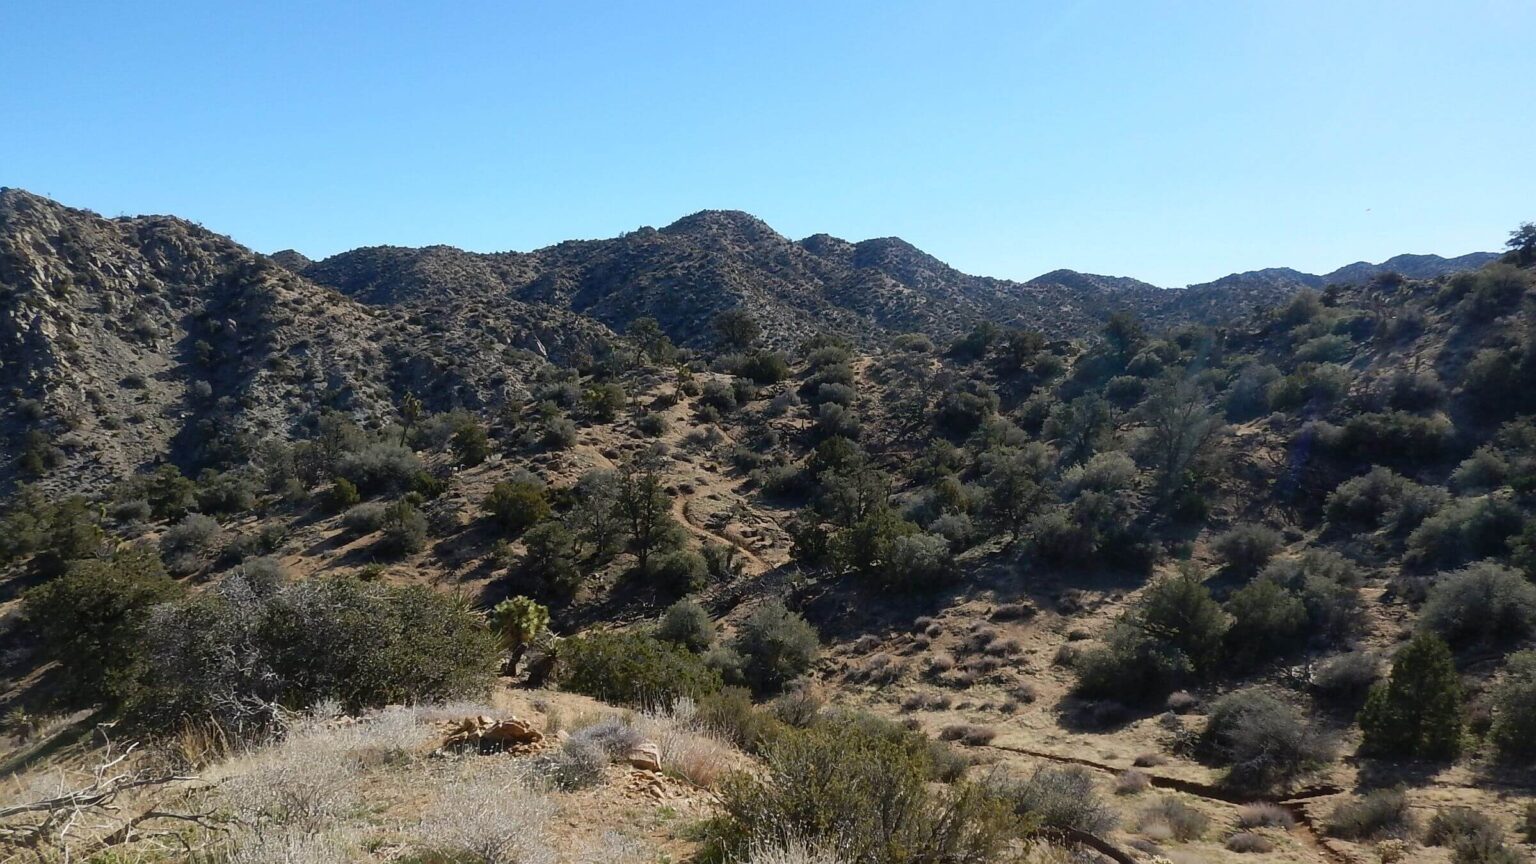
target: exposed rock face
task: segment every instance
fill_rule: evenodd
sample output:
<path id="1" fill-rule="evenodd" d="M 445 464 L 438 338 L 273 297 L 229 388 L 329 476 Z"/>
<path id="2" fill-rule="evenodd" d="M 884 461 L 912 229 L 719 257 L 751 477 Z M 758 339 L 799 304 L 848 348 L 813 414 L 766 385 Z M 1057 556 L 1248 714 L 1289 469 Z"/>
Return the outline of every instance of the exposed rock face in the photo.
<path id="1" fill-rule="evenodd" d="M 444 750 L 459 752 L 471 749 L 481 753 L 497 753 L 513 751 L 539 744 L 545 737 L 529 723 L 514 716 L 501 720 L 482 715 L 475 717 L 466 717 L 450 725 L 442 744 Z"/>

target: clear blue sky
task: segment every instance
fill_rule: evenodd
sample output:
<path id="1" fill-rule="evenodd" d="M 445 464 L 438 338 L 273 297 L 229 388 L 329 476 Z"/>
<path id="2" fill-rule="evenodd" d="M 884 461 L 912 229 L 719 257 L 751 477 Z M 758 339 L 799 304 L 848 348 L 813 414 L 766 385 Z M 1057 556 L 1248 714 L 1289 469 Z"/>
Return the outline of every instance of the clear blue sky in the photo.
<path id="1" fill-rule="evenodd" d="M 515 2 L 292 2 L 4 0 L 0 5 L 0 181 L 111 215 L 159 211 L 191 218 L 264 252 L 291 246 L 316 257 L 361 245 L 447 243 L 477 250 L 531 249 L 567 238 L 605 237 L 707 208 L 747 209 L 792 238 L 823 231 L 852 239 L 898 235 L 967 271 L 1022 279 L 1061 266 L 1176 285 L 1269 265 L 1319 271 L 1402 252 L 1460 253 L 1497 248 L 1517 222 L 1536 219 L 1536 3 L 1531 0 L 1164 0 L 1160 2 L 823 0 L 819 2 Z"/>

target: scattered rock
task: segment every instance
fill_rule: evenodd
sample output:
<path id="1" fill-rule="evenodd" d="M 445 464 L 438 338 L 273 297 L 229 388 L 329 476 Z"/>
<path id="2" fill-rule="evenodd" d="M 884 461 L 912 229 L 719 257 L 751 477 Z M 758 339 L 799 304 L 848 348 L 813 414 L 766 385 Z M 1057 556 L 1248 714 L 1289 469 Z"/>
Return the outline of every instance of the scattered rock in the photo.
<path id="1" fill-rule="evenodd" d="M 477 717 L 466 717 L 448 725 L 443 743 L 444 750 L 462 751 L 471 747 L 481 753 L 497 753 L 529 748 L 542 742 L 545 737 L 528 722 L 514 716 L 503 720 L 496 720 L 488 716 L 482 715 Z"/>

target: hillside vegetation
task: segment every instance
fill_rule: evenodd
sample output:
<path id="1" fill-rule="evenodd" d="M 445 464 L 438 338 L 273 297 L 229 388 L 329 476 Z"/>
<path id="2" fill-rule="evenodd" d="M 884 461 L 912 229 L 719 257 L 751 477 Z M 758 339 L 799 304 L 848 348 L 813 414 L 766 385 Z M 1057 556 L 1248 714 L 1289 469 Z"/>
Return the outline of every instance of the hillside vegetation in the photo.
<path id="1" fill-rule="evenodd" d="M 0 706 L 11 738 L 0 842 L 36 860 L 417 861 L 679 860 L 776 862 L 1189 861 L 1523 861 L 1536 832 L 1536 227 L 1514 232 L 1505 255 L 1448 273 L 1417 257 L 1311 288 L 1272 279 L 1270 300 L 1217 284 L 1184 295 L 1125 280 L 1059 272 L 1025 285 L 963 276 L 898 241 L 786 240 L 744 214 L 704 212 L 663 229 L 514 255 L 369 248 L 315 263 L 293 253 L 267 259 L 174 218 L 103 219 L 12 190 L 0 194 L 6 455 L 14 490 L 0 516 Z"/>

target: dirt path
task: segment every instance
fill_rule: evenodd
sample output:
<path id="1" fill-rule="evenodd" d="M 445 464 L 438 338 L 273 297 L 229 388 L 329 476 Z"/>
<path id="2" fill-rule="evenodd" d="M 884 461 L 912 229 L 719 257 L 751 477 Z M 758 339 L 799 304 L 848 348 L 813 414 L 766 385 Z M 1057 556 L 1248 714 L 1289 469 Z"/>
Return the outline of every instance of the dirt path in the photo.
<path id="1" fill-rule="evenodd" d="M 675 518 L 690 531 L 704 540 L 732 547 L 739 551 L 747 561 L 750 569 L 755 576 L 773 569 L 771 565 L 760 557 L 744 543 L 715 533 L 696 523 L 688 515 L 686 506 L 691 497 L 678 495 L 673 498 L 671 510 Z"/>
<path id="2" fill-rule="evenodd" d="M 1254 803 L 1271 803 L 1284 808 L 1293 815 L 1296 825 L 1295 834 L 1303 845 L 1316 851 L 1333 864 L 1355 864 L 1354 858 L 1335 848 L 1324 838 L 1305 809 L 1305 804 L 1312 800 L 1340 794 L 1345 790 L 1329 785 L 1305 788 L 1292 795 L 1277 799 L 1267 799 L 1243 795 L 1213 785 L 1143 772 L 1148 778 L 1152 787 L 1171 790 L 1225 805 L 1237 806 Z M 1066 756 L 1014 746 L 992 744 L 984 748 L 1013 753 L 1060 764 L 1079 766 L 1106 773 L 1119 774 L 1125 769 L 1088 759 Z"/>

